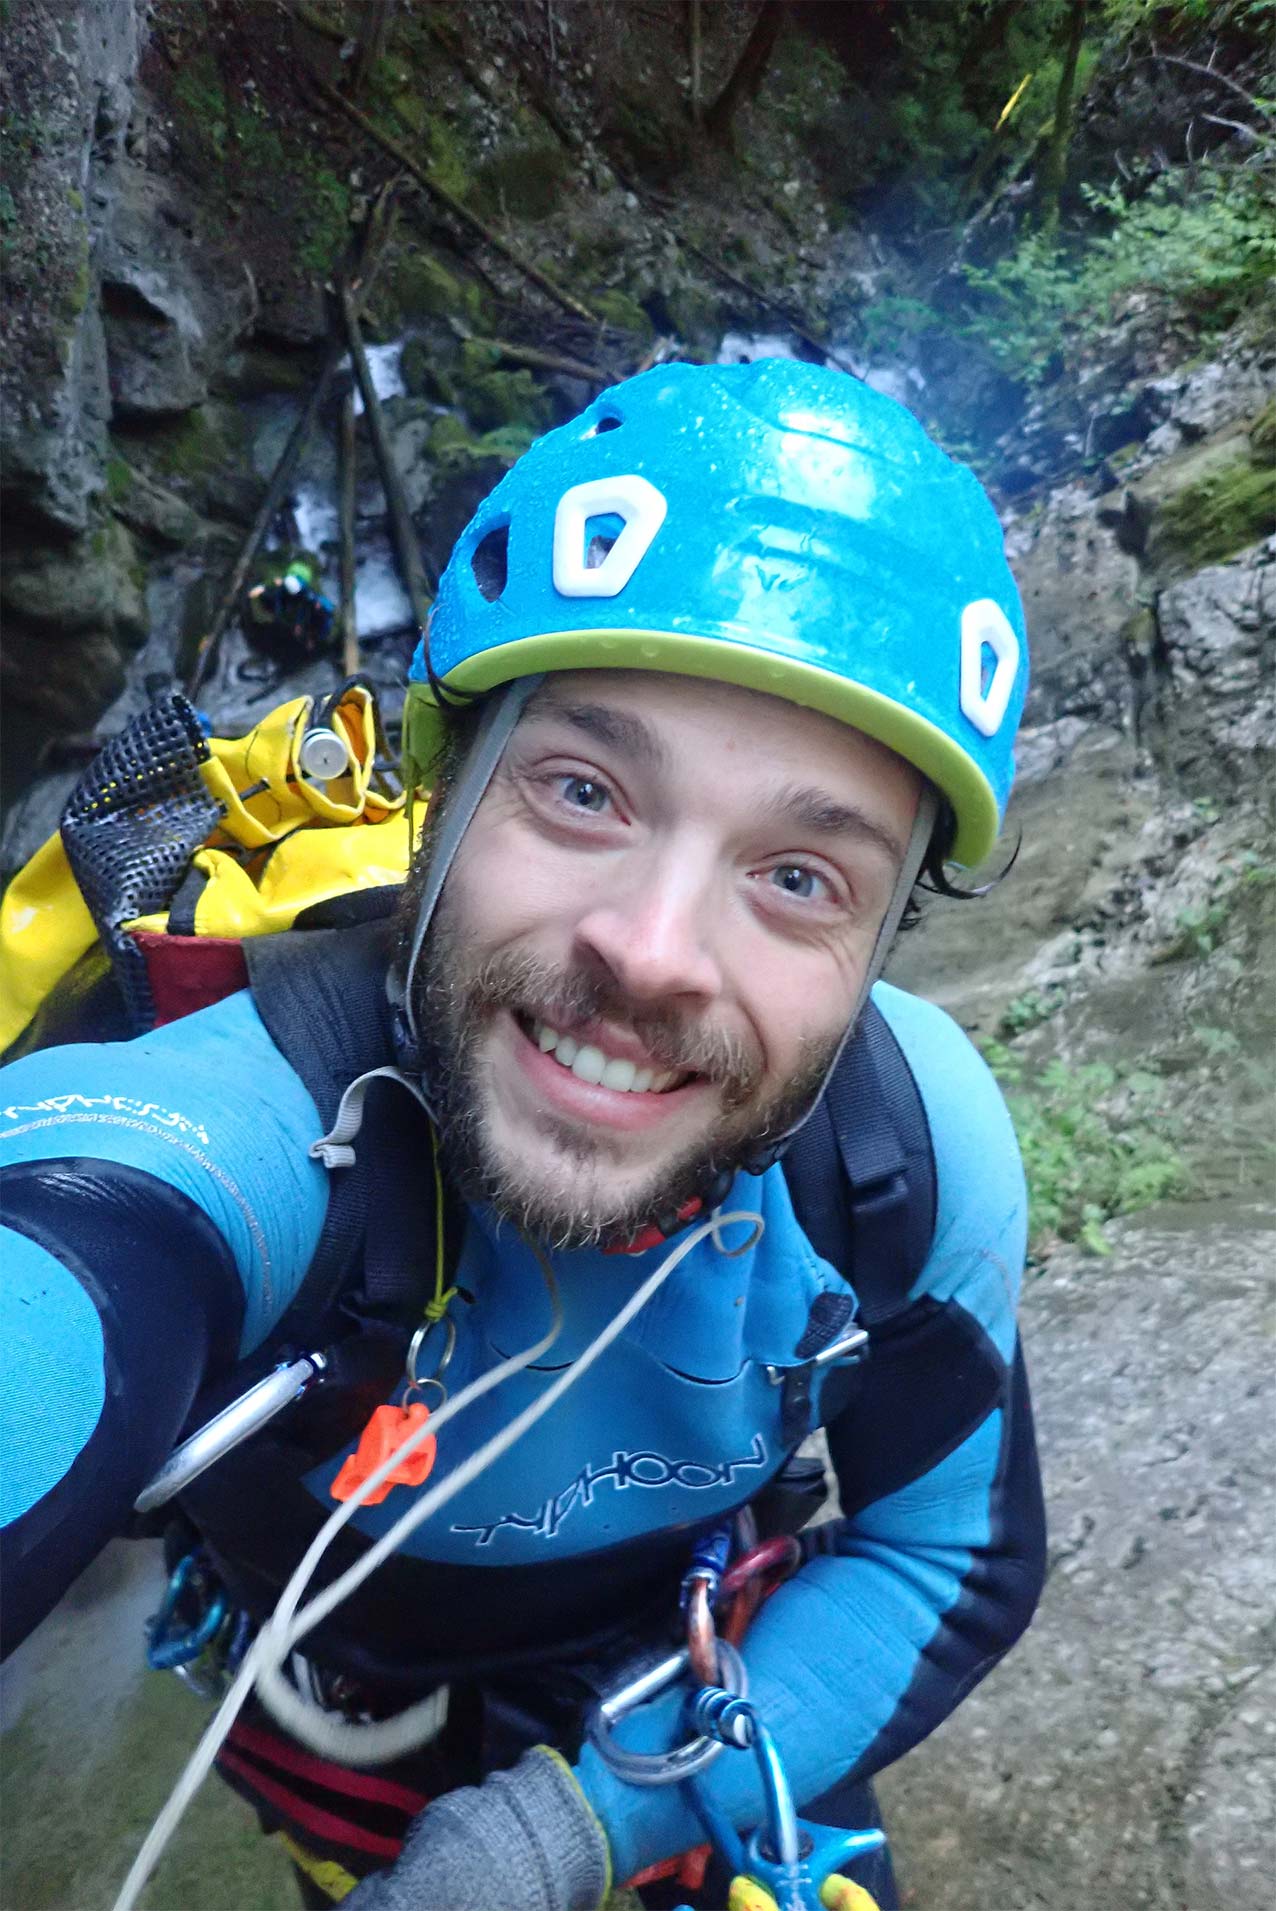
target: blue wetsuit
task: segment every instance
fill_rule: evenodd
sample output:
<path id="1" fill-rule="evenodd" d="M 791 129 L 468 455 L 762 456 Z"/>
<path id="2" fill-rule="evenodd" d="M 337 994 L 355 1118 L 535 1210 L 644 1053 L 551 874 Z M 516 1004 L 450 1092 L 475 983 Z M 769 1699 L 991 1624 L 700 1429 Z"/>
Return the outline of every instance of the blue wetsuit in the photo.
<path id="1" fill-rule="evenodd" d="M 261 1343 L 295 1294 L 320 1234 L 329 1197 L 325 1172 L 306 1152 L 324 1128 L 315 1106 L 244 993 L 134 1042 L 46 1049 L 0 1073 L 4 1278 L 0 1317 L 7 1380 L 0 1398 L 6 1464 L 0 1482 L 10 1639 L 35 1623 L 103 1542 L 125 1525 L 134 1496 L 170 1451 L 199 1388 Z M 967 1039 L 942 1012 L 883 984 L 874 993 L 918 1080 L 935 1147 L 939 1203 L 932 1253 L 911 1297 L 899 1396 L 829 1428 L 844 1517 L 819 1530 L 813 1558 L 763 1609 L 747 1639 L 751 1686 L 806 1804 L 846 1777 L 868 1776 L 931 1730 L 1010 1645 L 1031 1616 L 1042 1574 L 1040 1489 L 1014 1319 L 1025 1240 L 1025 1197 L 1017 1150 L 998 1090 Z M 738 1180 L 722 1207 L 760 1213 L 766 1230 L 752 1250 L 730 1259 L 703 1238 L 625 1335 L 533 1433 L 411 1537 L 414 1563 L 448 1589 L 445 1651 L 464 1656 L 466 1611 L 492 1613 L 482 1588 L 521 1588 L 547 1561 L 580 1560 L 584 1602 L 613 1552 L 677 1530 L 701 1530 L 764 1484 L 782 1461 L 781 1394 L 767 1369 L 790 1367 L 816 1295 L 846 1287 L 800 1232 L 781 1168 Z M 528 1250 L 484 1213 L 469 1213 L 460 1250 L 451 1390 L 540 1336 L 549 1319 L 543 1283 Z M 585 1251 L 555 1254 L 567 1320 L 545 1363 L 499 1387 L 456 1422 L 457 1451 L 467 1451 L 508 1419 L 587 1343 L 667 1249 L 629 1257 Z M 612 1841 L 617 1878 L 700 1839 L 679 1787 L 642 1792 L 623 1783 L 586 1746 L 576 1770 Z M 757 1809 L 751 1760 L 722 1757 L 711 1782 L 739 1823 Z M 314 1525 L 326 1515 L 341 1453 L 306 1471 L 297 1489 Z M 405 1509 L 408 1488 L 355 1516 L 362 1534 L 378 1535 Z M 672 1702 L 649 1710 L 642 1733 L 673 1732 Z M 431 1613 L 414 1601 L 410 1624 L 428 1636 Z"/>

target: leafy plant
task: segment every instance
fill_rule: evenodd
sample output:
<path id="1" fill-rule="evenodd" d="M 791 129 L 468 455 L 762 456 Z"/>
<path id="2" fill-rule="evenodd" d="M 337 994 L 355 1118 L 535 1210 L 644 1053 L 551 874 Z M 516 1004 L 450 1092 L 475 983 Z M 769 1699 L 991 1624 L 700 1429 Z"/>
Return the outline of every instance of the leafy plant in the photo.
<path id="1" fill-rule="evenodd" d="M 984 1054 L 1001 1084 L 1020 1144 L 1028 1183 L 1030 1245 L 1038 1252 L 1052 1240 L 1077 1241 L 1094 1254 L 1110 1253 L 1102 1223 L 1183 1190 L 1186 1170 L 1175 1146 L 1164 1081 L 1147 1071 L 1099 1063 L 1075 1065 L 1056 1058 L 1035 1074 L 1006 1045 L 993 1043 Z"/>
<path id="2" fill-rule="evenodd" d="M 1109 324 L 1121 299 L 1142 288 L 1191 310 L 1206 326 L 1227 324 L 1276 272 L 1276 231 L 1260 174 L 1251 169 L 1208 164 L 1163 175 L 1140 197 L 1128 197 L 1119 189 L 1080 188 L 1092 211 L 1109 219 L 1109 228 L 1084 245 L 1061 243 L 1047 232 L 1031 231 L 995 266 L 964 266 L 965 280 L 974 297 L 966 328 L 1012 375 L 1036 383 L 1061 351 L 1085 344 Z"/>
<path id="3" fill-rule="evenodd" d="M 1003 1012 L 998 1026 L 1000 1035 L 1008 1041 L 1052 1017 L 1062 1005 L 1063 997 L 1058 991 L 1045 993 L 1035 990 L 1028 990 L 1013 998 Z"/>

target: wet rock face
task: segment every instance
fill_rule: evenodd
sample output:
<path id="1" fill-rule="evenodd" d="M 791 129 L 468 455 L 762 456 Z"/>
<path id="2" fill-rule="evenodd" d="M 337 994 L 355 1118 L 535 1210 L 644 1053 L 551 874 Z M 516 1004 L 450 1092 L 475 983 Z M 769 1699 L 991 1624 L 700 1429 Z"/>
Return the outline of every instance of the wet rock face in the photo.
<path id="1" fill-rule="evenodd" d="M 6 294 L 0 369 L 0 445 L 7 509 L 58 535 L 74 534 L 88 527 L 91 499 L 100 488 L 109 412 L 104 336 L 92 285 L 91 254 L 109 215 L 115 173 L 121 160 L 139 51 L 139 22 L 134 0 L 14 0 L 5 19 L 6 183 L 22 216 L 6 239 Z"/>
<path id="2" fill-rule="evenodd" d="M 1107 1262 L 1062 1251 L 1026 1296 L 1024 1320 L 1052 1535 L 1047 1593 L 1028 1637 L 920 1751 L 886 1774 L 880 1789 L 903 1883 L 921 1903 L 955 1911 L 1090 1903 L 1166 1911 L 1264 1911 L 1270 1901 L 1271 1799 L 1263 1778 L 1271 1762 L 1270 1711 L 1261 1703 L 1272 1687 L 1270 1585 L 1272 1377 L 1253 1352 L 1270 1331 L 1271 1207 L 1223 1203 L 1120 1226 Z"/>
<path id="3" fill-rule="evenodd" d="M 171 182 L 126 164 L 99 270 L 113 421 L 127 424 L 186 412 L 208 397 L 210 382 L 234 344 L 255 319 L 257 307 L 256 288 L 242 263 L 202 243 L 197 250 L 191 244 L 189 212 Z"/>

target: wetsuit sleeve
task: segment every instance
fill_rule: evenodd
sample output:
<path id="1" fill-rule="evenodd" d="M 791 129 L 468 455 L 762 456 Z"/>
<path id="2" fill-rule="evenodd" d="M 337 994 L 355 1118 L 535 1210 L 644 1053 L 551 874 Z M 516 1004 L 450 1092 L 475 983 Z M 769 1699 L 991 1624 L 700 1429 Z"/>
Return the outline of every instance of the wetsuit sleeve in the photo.
<path id="1" fill-rule="evenodd" d="M 859 1389 L 828 1431 L 843 1515 L 811 1535 L 807 1562 L 762 1610 L 745 1649 L 753 1696 L 779 1744 L 801 1807 L 818 1821 L 821 1797 L 843 1781 L 870 1776 L 932 1730 L 1011 1646 L 1032 1617 L 1044 1576 L 1044 1520 L 1032 1422 L 1014 1317 L 1026 1233 L 1026 1201 L 1017 1148 L 997 1087 L 966 1039 L 941 1012 L 887 989 L 878 996 L 918 1078 L 932 1131 L 939 1183 L 936 1234 L 930 1258 L 895 1329 L 877 1340 Z M 618 1878 L 694 1843 L 702 1836 L 676 1787 L 645 1793 L 621 1783 L 587 1746 L 577 1772 L 611 1839 Z M 758 1813 L 753 1761 L 724 1754 L 703 1781 L 738 1825 L 749 1825 Z M 644 1744 L 668 1744 L 677 1724 L 655 1706 L 639 1729 Z"/>
<path id="2" fill-rule="evenodd" d="M 13 1649 L 108 1538 L 123 1528 L 137 1493 L 170 1452 L 200 1386 L 258 1345 L 283 1313 L 314 1251 L 327 1203 L 324 1173 L 305 1153 L 322 1128 L 312 1100 L 272 1043 L 246 993 L 131 1043 L 64 1046 L 38 1053 L 0 1072 L 0 1451 L 0 1547 L 3 1553 L 4 1649 Z"/>

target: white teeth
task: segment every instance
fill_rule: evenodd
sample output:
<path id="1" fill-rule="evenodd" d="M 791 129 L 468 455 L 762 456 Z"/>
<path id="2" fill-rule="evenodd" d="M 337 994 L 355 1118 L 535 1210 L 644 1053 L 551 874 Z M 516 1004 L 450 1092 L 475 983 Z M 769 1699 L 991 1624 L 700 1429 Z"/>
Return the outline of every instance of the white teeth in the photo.
<path id="1" fill-rule="evenodd" d="M 631 1060 L 609 1057 L 599 1048 L 591 1044 L 581 1044 L 572 1036 L 559 1033 L 547 1024 L 533 1021 L 531 1028 L 533 1038 L 542 1053 L 553 1054 L 558 1062 L 586 1083 L 599 1084 L 618 1092 L 664 1092 L 679 1079 L 676 1071 L 656 1071 L 650 1068 L 638 1068 Z"/>
<path id="2" fill-rule="evenodd" d="M 591 1045 L 584 1045 L 577 1048 L 571 1065 L 573 1073 L 580 1079 L 592 1085 L 601 1083 L 604 1070 L 607 1064 L 607 1059 L 601 1050 Z M 562 1051 L 563 1045 L 560 1040 L 558 1058 L 563 1060 Z"/>

